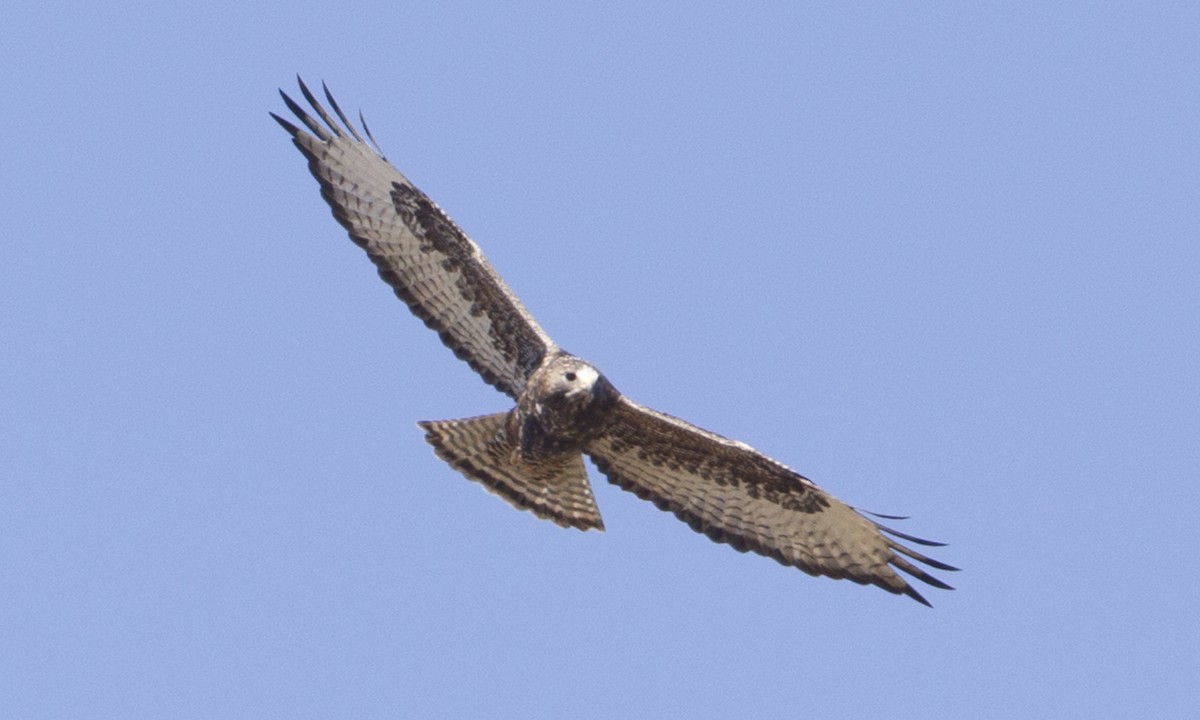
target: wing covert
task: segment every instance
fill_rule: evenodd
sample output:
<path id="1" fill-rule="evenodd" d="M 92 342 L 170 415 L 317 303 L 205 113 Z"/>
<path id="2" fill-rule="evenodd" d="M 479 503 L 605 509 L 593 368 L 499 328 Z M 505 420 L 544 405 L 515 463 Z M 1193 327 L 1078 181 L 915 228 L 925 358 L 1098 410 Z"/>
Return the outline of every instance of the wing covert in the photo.
<path id="1" fill-rule="evenodd" d="M 848 579 L 861 584 L 872 584 L 896 594 L 905 594 L 924 604 L 930 604 L 894 570 L 899 569 L 934 587 L 951 588 L 905 558 L 947 571 L 955 568 L 926 557 L 883 534 L 887 532 L 919 544 L 938 545 L 886 529 L 817 487 L 811 481 L 744 444 L 721 437 L 673 417 L 636 404 L 622 397 L 605 432 L 584 449 L 611 482 L 676 515 L 693 529 L 743 552 L 753 551 L 812 574 Z"/>
<path id="2" fill-rule="evenodd" d="M 335 218 L 376 265 L 380 276 L 426 325 L 436 331 L 449 348 L 483 377 L 486 382 L 515 398 L 544 355 L 557 349 L 486 260 L 479 248 L 442 210 L 385 159 L 360 116 L 366 141 L 346 118 L 326 87 L 325 97 L 341 122 L 333 118 L 300 80 L 300 89 L 317 118 L 281 91 L 285 103 L 305 127 L 298 126 L 271 112 L 305 157 Z"/>

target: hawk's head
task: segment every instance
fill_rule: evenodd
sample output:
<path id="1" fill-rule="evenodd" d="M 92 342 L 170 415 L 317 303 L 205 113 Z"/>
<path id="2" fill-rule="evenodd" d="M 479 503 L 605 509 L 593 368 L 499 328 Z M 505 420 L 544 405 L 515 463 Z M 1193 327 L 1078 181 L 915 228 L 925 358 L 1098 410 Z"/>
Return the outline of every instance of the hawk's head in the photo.
<path id="1" fill-rule="evenodd" d="M 537 386 L 535 391 L 543 403 L 548 402 L 558 405 L 564 404 L 580 408 L 616 392 L 606 378 L 592 365 L 574 356 L 563 354 L 550 359 L 531 378 L 531 384 Z"/>
<path id="2" fill-rule="evenodd" d="M 538 415 L 548 430 L 561 432 L 569 436 L 585 436 L 601 429 L 608 411 L 613 407 L 620 395 L 608 380 L 592 365 L 572 355 L 562 353 L 547 359 L 529 379 L 526 390 L 518 404 L 526 411 Z"/>

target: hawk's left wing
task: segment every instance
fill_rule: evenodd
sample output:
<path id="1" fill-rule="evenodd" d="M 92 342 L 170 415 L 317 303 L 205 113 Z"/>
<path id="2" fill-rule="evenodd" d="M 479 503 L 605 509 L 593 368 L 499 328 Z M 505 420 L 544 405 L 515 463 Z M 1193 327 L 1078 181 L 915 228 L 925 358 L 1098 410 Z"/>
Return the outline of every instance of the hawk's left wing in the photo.
<path id="1" fill-rule="evenodd" d="M 906 557 L 944 571 L 957 569 L 905 547 L 887 534 L 919 544 L 938 545 L 882 527 L 817 487 L 813 482 L 740 442 L 732 441 L 670 416 L 636 404 L 622 397 L 613 411 L 611 424 L 599 438 L 590 442 L 584 449 L 609 480 L 679 517 L 697 531 L 744 552 L 751 550 L 811 574 L 850 579 L 861 584 L 872 584 L 896 594 L 903 593 L 924 604 L 930 604 L 894 570 L 899 569 L 932 586 L 949 589 L 948 585 L 908 561 Z"/>
<path id="2" fill-rule="evenodd" d="M 379 154 L 364 122 L 363 130 L 371 144 L 367 143 L 341 111 L 326 88 L 325 96 L 341 123 L 332 118 L 300 80 L 300 89 L 320 121 L 281 91 L 285 103 L 309 132 L 272 113 L 306 158 L 336 219 L 376 265 L 380 276 L 426 325 L 438 332 L 443 342 L 490 384 L 515 398 L 543 357 L 557 349 L 486 260 L 478 247 L 444 212 Z"/>

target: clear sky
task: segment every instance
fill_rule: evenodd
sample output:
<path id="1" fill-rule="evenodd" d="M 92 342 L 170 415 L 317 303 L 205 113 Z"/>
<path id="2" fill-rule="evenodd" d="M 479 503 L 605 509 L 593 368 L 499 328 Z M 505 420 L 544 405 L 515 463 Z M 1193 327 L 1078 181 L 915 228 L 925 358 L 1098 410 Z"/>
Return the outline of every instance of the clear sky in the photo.
<path id="1" fill-rule="evenodd" d="M 1200 11 L 1194 3 L 981 4 L 637 3 L 72 3 L 16 1 L 1 26 L 0 239 L 0 714 L 7 718 L 534 718 L 1191 717 L 1200 701 L 1200 563 L 1196 560 L 1200 408 Z M 591 471 L 607 533 L 570 532 L 511 509 L 434 458 L 414 422 L 497 412 L 509 407 L 409 314 L 332 219 L 299 155 L 269 115 L 297 74 L 329 85 L 348 112 L 362 108 L 390 159 L 470 232 L 541 324 L 562 346 L 594 362 L 631 398 L 758 447 L 857 507 L 912 516 L 900 529 L 951 543 L 936 556 L 961 567 L 954 592 L 927 591 L 933 610 L 872 588 L 818 578 L 713 543 Z"/>

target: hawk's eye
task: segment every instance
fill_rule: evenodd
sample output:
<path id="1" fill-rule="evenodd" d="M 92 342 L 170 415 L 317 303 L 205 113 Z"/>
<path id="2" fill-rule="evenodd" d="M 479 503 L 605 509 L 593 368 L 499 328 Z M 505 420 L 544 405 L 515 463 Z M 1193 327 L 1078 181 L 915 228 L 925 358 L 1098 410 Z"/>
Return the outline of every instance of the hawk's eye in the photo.
<path id="1" fill-rule="evenodd" d="M 575 381 L 577 376 L 574 372 L 567 372 L 564 376 L 567 381 L 571 382 Z"/>

